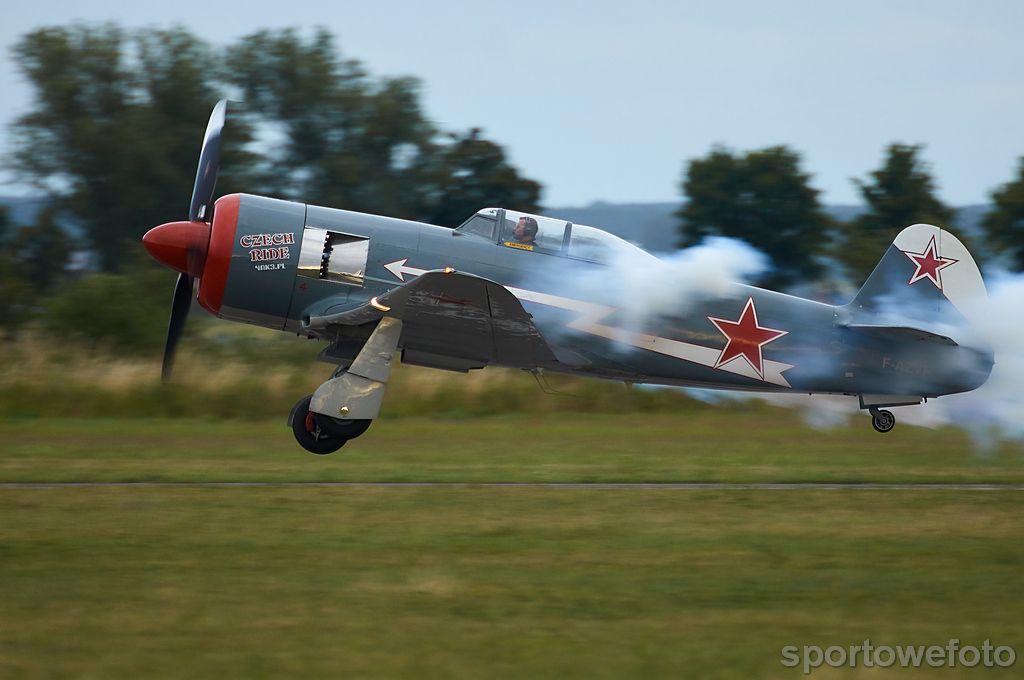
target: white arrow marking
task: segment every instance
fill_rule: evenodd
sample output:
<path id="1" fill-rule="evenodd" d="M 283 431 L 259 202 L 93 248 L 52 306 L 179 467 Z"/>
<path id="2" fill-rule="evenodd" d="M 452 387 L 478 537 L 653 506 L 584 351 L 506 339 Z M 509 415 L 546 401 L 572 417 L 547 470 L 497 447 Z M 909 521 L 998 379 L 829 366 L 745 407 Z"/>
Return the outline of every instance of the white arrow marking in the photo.
<path id="1" fill-rule="evenodd" d="M 517 288 L 507 287 L 510 292 L 520 300 L 575 312 L 581 315 L 566 325 L 569 328 L 642 349 L 709 367 L 715 368 L 722 350 L 632 331 L 599 323 L 603 319 L 617 311 L 614 307 Z M 764 381 L 787 387 L 791 386 L 782 373 L 794 365 L 763 359 Z M 405 266 L 408 257 L 383 266 L 404 283 L 405 275 L 420 276 L 429 270 Z M 754 379 L 761 379 L 752 368 L 743 362 L 730 362 L 716 368 Z"/>
<path id="2" fill-rule="evenodd" d="M 405 266 L 408 258 L 403 259 L 382 265 L 402 282 L 405 282 L 405 275 L 419 276 L 427 272 L 428 270 Z"/>

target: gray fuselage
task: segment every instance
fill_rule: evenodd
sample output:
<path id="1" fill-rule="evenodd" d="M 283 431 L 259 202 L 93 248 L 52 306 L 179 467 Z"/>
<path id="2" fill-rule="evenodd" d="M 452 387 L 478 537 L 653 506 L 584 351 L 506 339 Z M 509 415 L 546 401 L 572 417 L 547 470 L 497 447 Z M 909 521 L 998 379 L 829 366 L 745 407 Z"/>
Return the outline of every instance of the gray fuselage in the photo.
<path id="1" fill-rule="evenodd" d="M 645 294 L 623 284 L 622 266 L 658 269 L 657 260 L 632 253 L 630 258 L 573 257 L 568 224 L 565 245 L 526 250 L 512 242 L 498 210 L 496 231 L 490 236 L 469 230 L 455 230 L 409 221 L 243 195 L 222 317 L 301 333 L 303 319 L 357 308 L 427 271 L 449 268 L 489 280 L 510 289 L 524 306 L 555 358 L 536 366 L 514 366 L 635 382 L 763 391 L 935 396 L 974 389 L 987 379 L 992 363 L 991 353 L 951 343 L 926 342 L 910 333 L 867 331 L 849 323 L 850 309 L 740 284 L 709 291 L 691 287 L 674 296 L 654 274 L 650 279 L 659 300 L 670 299 L 652 310 Z M 336 260 L 352 259 L 352 273 L 311 271 L 310 258 L 318 254 L 307 241 L 323 232 L 333 234 Z M 270 253 L 283 256 L 269 262 L 253 257 L 253 236 L 284 233 L 306 243 Z M 457 315 L 458 299 L 438 302 L 449 305 Z"/>

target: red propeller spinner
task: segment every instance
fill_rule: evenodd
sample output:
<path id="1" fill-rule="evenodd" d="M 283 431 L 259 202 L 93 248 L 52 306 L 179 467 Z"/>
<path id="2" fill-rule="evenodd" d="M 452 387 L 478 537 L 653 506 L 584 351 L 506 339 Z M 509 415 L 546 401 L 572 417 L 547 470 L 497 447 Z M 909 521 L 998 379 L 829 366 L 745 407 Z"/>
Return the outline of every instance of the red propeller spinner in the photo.
<path id="1" fill-rule="evenodd" d="M 165 223 L 151 229 L 143 236 L 144 247 L 153 258 L 164 265 L 181 273 L 190 279 L 199 279 L 198 294 L 197 298 L 200 305 L 215 315 L 219 314 L 226 284 L 239 212 L 240 197 L 237 193 L 219 198 L 214 205 L 212 223 L 193 221 L 182 221 Z"/>
<path id="2" fill-rule="evenodd" d="M 164 265 L 180 272 L 197 278 L 202 276 L 210 239 L 211 225 L 201 222 L 178 221 L 162 224 L 149 230 L 143 237 L 143 243 L 146 249 L 153 258 Z"/>

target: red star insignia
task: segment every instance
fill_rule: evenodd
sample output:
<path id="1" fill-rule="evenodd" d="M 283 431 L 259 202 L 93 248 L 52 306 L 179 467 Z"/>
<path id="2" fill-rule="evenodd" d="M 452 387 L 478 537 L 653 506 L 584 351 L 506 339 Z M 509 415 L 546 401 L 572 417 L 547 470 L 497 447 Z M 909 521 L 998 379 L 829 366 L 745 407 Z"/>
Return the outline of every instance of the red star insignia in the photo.
<path id="1" fill-rule="evenodd" d="M 959 260 L 938 256 L 935 237 L 933 234 L 923 254 L 900 250 L 915 264 L 915 271 L 908 281 L 908 285 L 912 285 L 918 281 L 927 278 L 941 291 L 942 289 L 941 270 L 957 262 Z"/>
<path id="2" fill-rule="evenodd" d="M 740 317 L 736 322 L 712 317 L 707 317 L 726 337 L 728 341 L 716 363 L 715 369 L 741 356 L 747 361 L 761 379 L 764 380 L 762 346 L 789 333 L 786 331 L 759 326 L 756 310 L 752 298 L 749 298 Z"/>

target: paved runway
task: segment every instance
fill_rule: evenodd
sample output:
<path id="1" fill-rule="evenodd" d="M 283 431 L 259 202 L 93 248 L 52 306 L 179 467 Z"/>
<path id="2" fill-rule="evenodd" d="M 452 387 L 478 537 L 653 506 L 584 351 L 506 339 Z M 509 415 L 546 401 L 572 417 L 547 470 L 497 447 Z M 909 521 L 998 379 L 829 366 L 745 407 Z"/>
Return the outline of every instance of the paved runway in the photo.
<path id="1" fill-rule="evenodd" d="M 582 483 L 534 482 L 322 482 L 314 481 L 282 482 L 237 481 L 216 481 L 212 482 L 46 482 L 0 483 L 0 490 L 27 489 L 97 488 L 238 488 L 289 487 L 362 488 L 437 488 L 458 489 L 481 488 L 535 488 L 577 490 L 830 490 L 902 490 L 1001 491 L 1024 491 L 1024 484 L 1018 483 L 821 483 L 807 482 L 724 483 L 710 482 L 648 483 L 612 483 L 604 482 Z"/>

